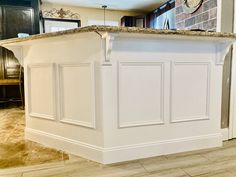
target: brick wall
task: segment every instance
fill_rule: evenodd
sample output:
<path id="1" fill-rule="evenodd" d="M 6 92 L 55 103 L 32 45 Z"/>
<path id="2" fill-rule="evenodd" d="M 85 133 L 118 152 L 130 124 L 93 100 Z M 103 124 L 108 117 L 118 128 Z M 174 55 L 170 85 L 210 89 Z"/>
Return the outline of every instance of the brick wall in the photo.
<path id="1" fill-rule="evenodd" d="M 196 29 L 211 30 L 216 31 L 217 21 L 217 0 L 203 0 L 203 4 L 201 6 L 197 11 L 192 14 L 187 14 L 183 12 L 183 8 L 182 5 L 181 0 L 176 0 L 176 25 L 177 29 Z"/>

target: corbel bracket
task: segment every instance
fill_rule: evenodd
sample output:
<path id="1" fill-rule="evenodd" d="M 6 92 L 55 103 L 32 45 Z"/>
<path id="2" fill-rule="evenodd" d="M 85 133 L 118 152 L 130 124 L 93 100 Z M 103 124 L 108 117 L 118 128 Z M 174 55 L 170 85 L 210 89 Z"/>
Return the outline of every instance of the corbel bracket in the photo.
<path id="1" fill-rule="evenodd" d="M 116 37 L 119 34 L 115 33 L 104 33 L 102 36 L 103 42 L 104 40 L 103 45 L 104 43 L 103 47 L 105 48 L 104 61 L 106 63 L 110 63 L 111 61 L 111 55 L 113 48 L 114 41 Z"/>
<path id="2" fill-rule="evenodd" d="M 230 41 L 218 43 L 216 46 L 216 64 L 219 65 L 223 65 L 224 63 L 224 59 L 225 61 L 226 56 L 229 52 L 232 46 L 236 41 L 236 40 L 228 40 Z"/>

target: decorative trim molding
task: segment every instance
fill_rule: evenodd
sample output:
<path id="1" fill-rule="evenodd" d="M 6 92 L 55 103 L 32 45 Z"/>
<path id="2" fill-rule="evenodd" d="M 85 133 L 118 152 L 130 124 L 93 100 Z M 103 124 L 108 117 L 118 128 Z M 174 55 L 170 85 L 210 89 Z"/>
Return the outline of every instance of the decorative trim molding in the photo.
<path id="1" fill-rule="evenodd" d="M 47 10 L 43 11 L 43 17 L 46 18 L 52 18 L 67 19 L 73 19 L 78 20 L 80 19 L 80 15 L 78 13 L 74 13 L 70 10 L 65 10 L 62 8 L 58 10 L 59 9 L 54 8 L 53 9 L 46 11 Z"/>
<path id="2" fill-rule="evenodd" d="M 165 154 L 169 154 L 190 151 L 209 148 L 218 147 L 222 146 L 222 133 L 210 134 L 206 135 L 175 139 L 164 141 L 159 141 L 128 145 L 124 146 L 117 146 L 110 148 L 104 148 L 78 141 L 59 136 L 52 134 L 29 128 L 26 128 L 26 139 L 32 140 L 50 147 L 61 149 L 69 152 L 76 155 L 105 164 L 110 164 L 119 162 L 139 159 L 144 158 L 152 157 Z"/>
<path id="3" fill-rule="evenodd" d="M 40 118 L 44 119 L 51 120 L 55 121 L 56 119 L 56 84 L 55 77 L 56 79 L 55 68 L 55 64 L 53 63 L 37 63 L 35 64 L 29 64 L 27 67 L 27 71 L 28 83 L 27 88 L 28 86 L 28 110 L 29 116 L 36 118 Z M 52 104 L 53 109 L 53 113 L 52 115 L 48 115 L 34 112 L 32 112 L 31 103 L 31 72 L 32 68 L 51 68 L 52 75 L 53 79 L 51 82 L 52 82 L 52 88 L 53 86 L 51 93 L 52 91 L 53 106 Z"/>
<path id="4" fill-rule="evenodd" d="M 221 129 L 222 135 L 222 140 L 224 141 L 228 141 L 229 139 L 229 128 L 223 128 L 225 129 Z"/>
<path id="5" fill-rule="evenodd" d="M 112 33 L 105 33 L 100 37 L 103 37 L 101 38 L 106 40 L 103 43 L 103 47 L 105 48 L 105 52 L 104 56 L 105 56 L 104 62 L 107 63 L 109 63 L 111 60 L 111 53 L 113 49 L 113 44 L 115 39 L 118 34 Z"/>
<path id="6" fill-rule="evenodd" d="M 123 146 L 114 147 L 110 148 L 104 148 L 104 164 L 108 164 L 113 163 L 125 161 L 135 160 L 145 158 L 153 157 L 163 155 L 178 153 L 181 153 L 191 151 L 216 147 L 220 147 L 223 145 L 222 140 L 222 134 L 220 133 L 214 133 L 216 134 L 211 134 L 199 136 L 195 136 L 183 138 L 174 139 L 161 141 L 157 141 L 144 143 L 135 144 Z"/>
<path id="7" fill-rule="evenodd" d="M 89 128 L 96 129 L 96 100 L 95 95 L 96 97 L 95 90 L 95 66 L 94 62 L 89 62 L 85 63 L 62 63 L 58 64 L 58 68 L 59 84 L 59 90 L 60 110 L 60 122 L 75 125 Z M 63 95 L 63 90 L 62 83 L 63 85 L 62 76 L 62 69 L 67 67 L 75 67 L 73 68 L 80 67 L 88 67 L 90 68 L 91 76 L 91 84 L 92 88 L 91 93 L 92 112 L 92 122 L 89 123 L 87 122 L 72 120 L 68 118 L 65 117 L 64 112 L 64 107 L 63 103 L 64 103 L 62 95 Z"/>
<path id="8" fill-rule="evenodd" d="M 35 113 L 31 112 L 30 114 L 29 112 L 29 116 L 36 118 L 47 119 L 47 120 L 51 120 L 55 121 L 56 119 L 57 118 L 53 115 L 54 116 L 43 114 Z"/>
<path id="9" fill-rule="evenodd" d="M 183 61 L 180 61 L 176 62 L 171 62 L 171 72 L 170 97 L 170 123 L 176 123 L 187 122 L 204 120 L 208 120 L 210 119 L 209 115 L 210 103 L 210 94 L 211 76 L 211 64 L 210 62 L 206 62 L 190 61 L 189 62 Z M 207 92 L 206 105 L 206 111 L 205 115 L 193 117 L 187 117 L 177 118 L 177 120 L 176 120 L 174 119 L 173 106 L 173 89 L 174 83 L 173 85 L 174 69 L 174 65 L 200 65 L 207 66 L 208 70 L 207 83 Z M 179 119 L 184 119 L 182 120 L 178 120 Z"/>
<path id="10" fill-rule="evenodd" d="M 219 65 L 223 65 L 224 63 L 224 61 L 226 56 L 229 52 L 232 47 L 232 46 L 234 42 L 235 41 L 231 41 L 229 42 L 224 42 L 223 44 L 223 42 L 217 45 L 216 46 L 216 64 Z"/>
<path id="11" fill-rule="evenodd" d="M 43 144 L 44 145 L 54 148 L 60 149 L 64 151 L 66 151 L 72 154 L 78 155 L 87 159 L 89 159 L 98 162 L 103 163 L 103 153 L 104 149 L 95 145 L 88 144 L 83 142 L 67 138 L 53 134 L 29 128 L 25 128 L 25 135 L 26 139 Z"/>
<path id="12" fill-rule="evenodd" d="M 118 128 L 127 128 L 144 126 L 159 125 L 163 125 L 164 123 L 164 83 L 164 68 L 165 62 L 158 62 L 145 60 L 141 61 L 140 60 L 136 61 L 129 61 L 127 60 L 123 61 L 119 60 L 117 63 L 117 85 L 117 105 L 116 107 L 117 111 Z M 120 97 L 119 99 L 120 92 L 119 94 L 120 88 L 120 68 L 122 65 L 129 66 L 160 66 L 161 68 L 161 83 L 162 83 L 161 87 L 161 91 L 160 96 L 161 94 L 161 101 L 160 99 L 161 105 L 161 118 L 160 116 L 161 122 L 160 120 L 156 121 L 156 120 L 151 121 L 149 120 L 150 121 L 131 122 L 123 124 L 122 123 L 120 119 L 119 110 L 120 109 L 119 107 L 120 101 L 119 103 Z"/>

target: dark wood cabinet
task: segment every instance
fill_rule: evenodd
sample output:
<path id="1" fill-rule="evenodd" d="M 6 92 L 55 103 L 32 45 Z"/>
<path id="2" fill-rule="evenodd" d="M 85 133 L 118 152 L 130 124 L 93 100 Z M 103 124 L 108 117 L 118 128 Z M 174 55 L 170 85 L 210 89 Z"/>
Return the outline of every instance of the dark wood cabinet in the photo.
<path id="1" fill-rule="evenodd" d="M 14 38 L 18 37 L 18 33 L 27 33 L 31 35 L 39 33 L 39 0 L 0 0 L 0 39 L 5 39 Z M 4 48 L 0 48 L 0 79 L 14 79 L 19 78 L 20 69 L 20 65 L 18 61 L 12 52 Z M 0 86 L 0 103 L 4 103 L 8 100 L 19 100 L 20 96 L 19 91 L 19 87 L 11 85 L 12 86 Z"/>
<path id="2" fill-rule="evenodd" d="M 124 16 L 123 18 L 122 16 L 121 22 L 121 26 L 126 27 L 140 27 L 144 28 L 145 26 L 145 16 Z"/>
<path id="3" fill-rule="evenodd" d="M 32 8 L 28 7 L 24 7 L 8 6 L 3 6 L 2 9 L 2 18 L 3 16 L 2 23 L 3 29 L 2 29 L 4 36 L 3 34 L 3 39 L 6 39 L 13 38 L 17 37 L 18 33 L 27 33 L 31 35 L 35 33 L 34 30 L 34 11 Z"/>
<path id="4" fill-rule="evenodd" d="M 135 27 L 136 25 L 135 21 L 135 17 L 131 16 L 124 16 L 123 18 L 122 16 L 121 22 L 121 26 L 126 27 Z"/>
<path id="5" fill-rule="evenodd" d="M 38 34 L 40 30 L 39 29 L 39 20 L 40 4 L 39 0 L 0 0 L 0 12 L 0 30 L 4 28 L 3 23 L 3 21 L 4 17 L 6 21 L 8 19 L 12 19 L 16 20 L 18 18 L 19 21 L 16 21 L 18 25 L 20 22 L 20 27 L 27 25 L 26 23 L 30 20 L 31 21 L 33 26 L 29 27 L 32 29 L 33 29 L 32 34 Z M 4 13 L 2 12 L 5 11 Z"/>

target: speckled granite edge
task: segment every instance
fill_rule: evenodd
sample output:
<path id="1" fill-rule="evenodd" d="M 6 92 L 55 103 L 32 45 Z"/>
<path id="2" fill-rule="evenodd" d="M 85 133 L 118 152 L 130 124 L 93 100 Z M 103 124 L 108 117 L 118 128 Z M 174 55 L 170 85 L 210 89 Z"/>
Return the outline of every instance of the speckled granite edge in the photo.
<path id="1" fill-rule="evenodd" d="M 22 38 L 16 38 L 5 40 L 0 41 L 0 45 L 4 45 L 8 44 L 21 42 L 39 39 L 55 37 L 65 35 L 69 35 L 78 33 L 91 32 L 100 32 L 121 33 L 135 33 L 148 34 L 169 35 L 189 36 L 202 37 L 226 38 L 236 39 L 236 34 L 232 33 L 211 32 L 194 31 L 184 30 L 160 30 L 147 28 L 127 27 L 121 27 L 101 26 L 87 26 L 89 27 L 84 27 L 75 29 L 57 32 L 49 33 L 34 35 L 28 37 Z"/>

